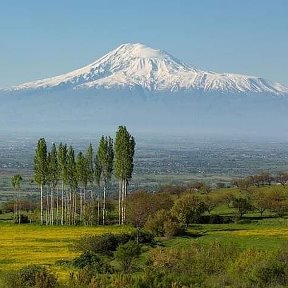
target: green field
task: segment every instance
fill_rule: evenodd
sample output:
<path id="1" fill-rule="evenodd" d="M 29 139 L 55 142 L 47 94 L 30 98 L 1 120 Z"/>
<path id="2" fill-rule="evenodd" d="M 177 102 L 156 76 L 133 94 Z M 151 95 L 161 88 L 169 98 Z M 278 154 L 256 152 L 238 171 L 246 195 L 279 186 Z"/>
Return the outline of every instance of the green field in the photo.
<path id="1" fill-rule="evenodd" d="M 156 238 L 156 245 L 143 244 L 141 257 L 137 258 L 135 262 L 135 269 L 130 276 L 133 281 L 139 277 L 144 280 L 150 267 L 155 268 L 153 276 L 157 281 L 157 271 L 163 269 L 165 275 L 170 273 L 180 283 L 187 275 L 188 283 L 205 283 L 209 286 L 217 278 L 217 287 L 221 287 L 221 274 L 232 286 L 225 287 L 236 287 L 238 273 L 243 278 L 246 259 L 248 262 L 247 267 L 252 271 L 242 284 L 249 285 L 240 287 L 254 287 L 253 279 L 261 280 L 259 272 L 265 274 L 266 269 L 274 269 L 286 256 L 287 280 L 288 278 L 288 251 L 284 249 L 288 239 L 288 211 L 287 186 L 271 185 L 257 187 L 252 186 L 247 190 L 240 192 L 238 188 L 215 189 L 207 193 L 197 194 L 204 198 L 208 196 L 214 201 L 215 205 L 210 211 L 206 210 L 197 221 L 201 223 L 230 223 L 228 224 L 190 224 L 195 222 L 191 221 L 186 232 L 171 238 L 160 237 Z M 12 212 L 8 213 L 3 212 L 0 216 L 0 287 L 8 287 L 3 285 L 10 273 L 30 264 L 43 265 L 55 274 L 63 287 L 69 287 L 71 278 L 70 273 L 80 273 L 79 267 L 75 266 L 74 258 L 83 255 L 82 251 L 73 249 L 73 243 L 85 235 L 102 235 L 106 233 L 126 233 L 134 230 L 131 226 L 108 225 L 104 226 L 57 226 L 41 225 L 35 221 L 30 224 L 14 224 Z M 283 201 L 285 210 L 283 214 L 277 214 L 277 210 L 267 208 L 262 215 L 255 209 L 248 210 L 240 217 L 238 209 L 225 199 L 230 195 L 248 197 L 252 203 L 256 196 L 275 195 L 284 196 L 277 203 Z M 114 270 L 112 274 L 104 272 L 97 272 L 95 277 L 105 278 L 107 282 L 121 279 L 123 271 L 119 267 L 119 262 L 115 257 L 113 253 L 106 258 Z M 214 268 L 214 260 L 220 271 L 210 274 L 205 269 L 205 264 Z M 221 217 L 229 222 L 204 222 L 206 216 L 211 220 L 215 216 Z M 175 194 L 170 194 L 174 204 L 183 196 Z M 282 282 L 276 277 L 275 283 L 271 283 L 271 287 Z M 143 205 L 133 205 L 138 207 L 142 213 L 144 213 L 139 207 L 147 207 L 140 201 Z M 169 265 L 181 270 L 176 273 Z M 147 193 L 148 201 L 152 201 L 151 194 Z M 190 257 L 194 258 L 194 265 L 191 264 Z M 156 202 L 147 202 L 154 206 Z M 275 277 L 279 274 L 275 269 Z M 33 213 L 40 214 L 36 209 Z M 272 267 L 266 266 L 271 262 Z M 277 257 L 281 254 L 281 261 Z M 146 263 L 153 263 L 154 267 Z M 196 266 L 198 270 L 192 271 Z M 227 255 L 223 259 L 221 255 Z M 188 265 L 192 270 L 188 271 Z M 255 258 L 258 262 L 254 263 Z M 128 281 L 125 277 L 124 281 Z"/>
<path id="2" fill-rule="evenodd" d="M 27 225 L 9 224 L 0 223 L 0 271 L 7 271 L 13 269 L 17 269 L 29 264 L 36 264 L 47 265 L 53 269 L 58 275 L 61 278 L 68 274 L 68 270 L 56 264 L 57 261 L 62 260 L 71 260 L 80 253 L 74 252 L 71 248 L 71 244 L 82 236 L 88 234 L 101 234 L 110 232 L 113 233 L 119 233 L 131 230 L 127 227 L 111 226 L 100 227 L 50 226 L 44 226 L 25 224 Z"/>
<path id="3" fill-rule="evenodd" d="M 17 269 L 28 264 L 38 264 L 47 265 L 62 278 L 69 272 L 62 266 L 57 265 L 57 261 L 62 260 L 71 260 L 78 255 L 70 246 L 77 239 L 84 235 L 90 234 L 117 233 L 131 231 L 131 227 L 107 226 L 103 227 L 47 226 L 42 226 L 30 224 L 23 225 L 2 223 L 0 225 L 0 271 L 7 271 L 13 269 Z M 169 239 L 171 240 L 159 239 L 165 247 L 173 247 L 177 248 L 189 246 L 194 241 L 205 243 L 212 241 L 218 241 L 224 243 L 230 243 L 244 249 L 252 247 L 265 250 L 274 250 L 280 247 L 288 241 L 288 220 L 284 219 L 265 219 L 255 223 L 247 224 L 219 224 L 191 225 L 188 236 Z"/>

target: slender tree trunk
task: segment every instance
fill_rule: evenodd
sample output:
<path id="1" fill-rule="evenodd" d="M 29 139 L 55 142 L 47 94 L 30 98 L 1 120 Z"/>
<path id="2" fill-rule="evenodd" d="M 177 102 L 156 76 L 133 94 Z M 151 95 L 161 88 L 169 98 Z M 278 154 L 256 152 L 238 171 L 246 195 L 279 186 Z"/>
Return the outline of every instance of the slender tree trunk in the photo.
<path id="1" fill-rule="evenodd" d="M 93 191 L 91 188 L 91 194 L 90 198 L 91 196 L 90 202 L 91 200 L 90 205 L 89 221 L 89 223 L 92 227 L 93 223 L 93 216 L 95 211 L 94 210 L 94 202 Z"/>
<path id="2" fill-rule="evenodd" d="M 124 213 L 125 197 L 125 183 L 124 181 L 126 180 L 122 180 L 122 197 L 121 212 L 121 217 L 122 217 L 121 222 L 122 226 L 124 223 Z"/>
<path id="3" fill-rule="evenodd" d="M 59 189 L 57 185 L 56 194 L 56 224 L 59 225 Z"/>
<path id="4" fill-rule="evenodd" d="M 73 215 L 74 213 L 73 221 L 74 226 L 76 224 L 77 216 L 77 194 L 75 191 L 74 196 L 74 212 Z"/>
<path id="5" fill-rule="evenodd" d="M 72 225 L 74 225 L 75 215 L 75 195 L 74 194 L 76 193 L 72 192 L 72 207 L 71 211 L 72 221 Z"/>
<path id="6" fill-rule="evenodd" d="M 126 219 L 126 206 L 127 190 L 127 181 L 125 178 L 124 183 L 124 199 L 123 208 L 124 206 L 123 211 L 123 220 L 124 218 L 123 224 L 125 223 Z"/>
<path id="7" fill-rule="evenodd" d="M 19 198 L 20 198 L 19 195 L 19 191 L 17 192 L 18 204 L 18 224 L 21 224 L 21 204 Z"/>
<path id="8" fill-rule="evenodd" d="M 40 187 L 40 220 L 42 226 L 43 224 L 43 184 L 41 184 Z"/>
<path id="9" fill-rule="evenodd" d="M 100 225 L 100 198 L 98 194 L 97 201 L 97 217 L 98 225 Z"/>
<path id="10" fill-rule="evenodd" d="M 72 219 L 72 196 L 71 187 L 69 190 L 68 206 L 68 210 L 67 208 L 68 216 L 67 214 L 68 218 L 68 222 L 70 226 L 71 225 Z"/>
<path id="11" fill-rule="evenodd" d="M 64 225 L 64 182 L 62 179 L 62 184 L 61 199 L 61 225 Z"/>
<path id="12" fill-rule="evenodd" d="M 84 225 L 86 225 L 86 213 L 85 209 L 86 203 L 86 188 L 84 185 L 83 192 L 83 206 L 82 211 L 83 215 L 82 217 L 84 221 Z"/>
<path id="13" fill-rule="evenodd" d="M 49 206 L 50 208 L 49 201 L 49 186 L 47 186 L 46 199 L 46 225 L 49 225 Z"/>
<path id="14" fill-rule="evenodd" d="M 68 224 L 68 207 L 69 195 L 69 190 L 67 191 L 66 189 L 65 191 L 65 211 L 64 218 L 65 216 L 64 223 L 67 224 Z"/>
<path id="15" fill-rule="evenodd" d="M 82 225 L 83 217 L 83 198 L 82 197 L 81 188 L 79 188 L 80 203 L 80 222 Z"/>
<path id="16" fill-rule="evenodd" d="M 118 207 L 119 210 L 118 211 L 119 221 L 119 225 L 121 225 L 121 203 L 122 187 L 122 180 L 120 180 L 119 183 L 118 191 L 119 191 Z"/>
<path id="17" fill-rule="evenodd" d="M 54 187 L 49 188 L 51 189 L 51 199 L 50 208 L 51 206 L 50 211 L 50 225 L 53 225 L 54 223 L 54 194 L 53 196 L 54 192 Z"/>
<path id="18" fill-rule="evenodd" d="M 17 197 L 15 197 L 14 200 L 14 214 L 13 212 L 14 218 L 13 216 L 15 222 L 16 221 L 17 221 L 18 214 L 17 209 Z"/>
<path id="19" fill-rule="evenodd" d="M 102 210 L 103 214 L 102 217 L 102 221 L 103 223 L 101 224 L 105 225 L 105 221 L 106 209 L 106 181 L 104 181 L 103 198 L 103 212 Z"/>

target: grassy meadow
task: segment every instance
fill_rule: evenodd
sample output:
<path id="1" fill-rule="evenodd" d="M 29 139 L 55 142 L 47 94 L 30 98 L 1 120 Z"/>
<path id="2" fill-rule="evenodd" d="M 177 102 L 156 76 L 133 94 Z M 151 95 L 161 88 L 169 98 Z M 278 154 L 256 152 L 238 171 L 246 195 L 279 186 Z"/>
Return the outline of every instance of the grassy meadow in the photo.
<path id="1" fill-rule="evenodd" d="M 80 253 L 73 252 L 73 250 L 70 245 L 77 239 L 87 234 L 96 234 L 98 235 L 110 232 L 113 233 L 119 233 L 129 231 L 129 227 L 109 226 L 100 227 L 66 226 L 44 226 L 29 224 L 22 225 L 6 223 L 0 223 L 0 271 L 7 271 L 17 269 L 30 264 L 39 264 L 48 266 L 57 273 L 60 278 L 67 276 L 68 271 L 62 266 L 57 265 L 57 261 L 66 260 L 71 260 Z"/>
<path id="2" fill-rule="evenodd" d="M 76 226 L 43 226 L 31 224 L 24 224 L 0 223 L 0 271 L 7 271 L 20 268 L 29 264 L 40 264 L 49 266 L 61 278 L 65 278 L 68 274 L 68 269 L 56 263 L 62 260 L 71 260 L 79 254 L 72 249 L 71 244 L 82 236 L 94 234 L 100 235 L 106 233 L 119 233 L 131 231 L 131 227 L 109 226 L 100 227 Z M 253 222 L 250 224 L 195 224 L 190 226 L 188 235 L 184 237 L 177 237 L 170 239 L 159 239 L 164 247 L 184 248 L 189 246 L 193 242 L 207 243 L 213 241 L 217 241 L 223 243 L 229 243 L 244 249 L 249 248 L 256 248 L 266 250 L 275 250 L 287 243 L 288 237 L 288 219 L 275 219 L 264 219 Z"/>
<path id="3" fill-rule="evenodd" d="M 256 274 L 251 275 L 259 280 L 260 270 L 266 275 L 265 265 L 270 261 L 268 257 L 273 257 L 286 245 L 288 238 L 288 215 L 287 211 L 281 216 L 271 209 L 266 209 L 262 215 L 255 209 L 249 210 L 240 218 L 239 211 L 225 200 L 230 195 L 246 197 L 248 195 L 253 200 L 255 195 L 267 195 L 274 191 L 281 195 L 287 195 L 287 186 L 271 185 L 266 185 L 258 187 L 251 186 L 249 190 L 240 192 L 238 188 L 224 188 L 212 190 L 207 194 L 200 194 L 204 197 L 208 196 L 216 203 L 210 212 L 205 211 L 204 216 L 223 216 L 230 219 L 231 223 L 219 224 L 196 224 L 190 223 L 186 232 L 180 236 L 166 237 L 156 237 L 156 246 L 143 245 L 141 257 L 136 260 L 136 270 L 131 277 L 145 277 L 145 272 L 149 266 L 147 260 L 154 256 L 154 265 L 160 269 L 163 261 L 167 261 L 161 255 L 162 248 L 170 263 L 178 263 L 178 256 L 182 257 L 180 262 L 184 265 L 191 266 L 190 257 L 195 251 L 199 270 L 193 277 L 189 273 L 185 275 L 176 273 L 173 277 L 180 277 L 179 284 L 189 274 L 195 281 L 208 280 L 207 288 L 213 282 L 214 276 L 218 278 L 218 287 L 223 287 L 221 281 L 221 274 L 224 270 L 213 276 L 201 274 L 206 263 L 202 268 L 200 258 L 205 256 L 206 247 L 209 255 L 214 251 L 213 243 L 219 243 L 223 244 L 223 251 L 217 250 L 217 244 L 215 254 L 210 263 L 213 267 L 213 261 L 221 262 L 221 253 L 230 253 L 233 259 L 230 264 L 229 255 L 225 258 L 225 278 L 232 286 L 225 287 L 232 287 L 237 281 L 237 272 L 232 273 L 234 259 L 241 262 L 241 254 L 254 249 L 259 252 L 252 252 L 249 260 L 252 268 L 254 254 L 259 258 L 264 253 L 262 258 L 267 260 L 264 264 L 259 259 Z M 0 217 L 0 287 L 6 287 L 1 282 L 11 271 L 15 271 L 30 264 L 43 265 L 55 274 L 61 283 L 69 287 L 70 272 L 78 273 L 80 270 L 71 265 L 73 259 L 82 253 L 73 249 L 73 242 L 86 235 L 102 235 L 106 233 L 112 233 L 119 234 L 134 231 L 131 225 L 123 225 L 87 226 L 83 225 L 73 226 L 41 225 L 37 222 L 28 224 L 13 224 L 13 213 L 2 213 Z M 115 272 L 109 276 L 101 275 L 105 278 L 122 277 L 120 273 Z M 174 204 L 182 195 L 171 194 Z M 254 287 L 248 276 L 246 287 Z M 113 260 L 111 265 L 118 271 L 117 261 Z M 236 256 L 226 247 L 232 247 L 238 254 Z M 163 273 L 169 274 L 169 269 L 166 267 Z M 196 277 L 200 275 L 205 278 L 201 280 Z M 187 260 L 183 255 L 188 252 Z M 197 245 L 202 248 L 196 249 Z"/>

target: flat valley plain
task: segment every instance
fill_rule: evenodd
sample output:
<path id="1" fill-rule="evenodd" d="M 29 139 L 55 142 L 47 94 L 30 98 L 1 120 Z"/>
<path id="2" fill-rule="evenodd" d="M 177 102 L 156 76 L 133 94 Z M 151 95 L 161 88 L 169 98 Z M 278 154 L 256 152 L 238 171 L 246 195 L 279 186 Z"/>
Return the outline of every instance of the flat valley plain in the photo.
<path id="1" fill-rule="evenodd" d="M 244 177 L 266 171 L 275 174 L 281 171 L 288 171 L 288 142 L 271 139 L 257 139 L 219 138 L 183 136 L 135 135 L 136 147 L 133 178 L 130 184 L 130 190 L 135 190 L 143 188 L 153 191 L 164 185 L 188 185 L 200 181 L 215 185 L 219 183 L 229 184 L 233 178 Z M 23 178 L 22 193 L 29 194 L 38 193 L 38 188 L 33 182 L 33 160 L 35 147 L 40 136 L 0 135 L 0 201 L 5 201 L 13 196 L 10 180 L 14 174 L 21 174 Z M 57 145 L 61 142 L 74 146 L 76 152 L 85 150 L 91 142 L 96 151 L 101 135 L 91 136 L 62 136 L 56 135 L 45 138 L 49 147 L 54 141 Z M 116 179 L 114 179 L 115 187 L 111 189 L 112 193 L 117 190 Z"/>

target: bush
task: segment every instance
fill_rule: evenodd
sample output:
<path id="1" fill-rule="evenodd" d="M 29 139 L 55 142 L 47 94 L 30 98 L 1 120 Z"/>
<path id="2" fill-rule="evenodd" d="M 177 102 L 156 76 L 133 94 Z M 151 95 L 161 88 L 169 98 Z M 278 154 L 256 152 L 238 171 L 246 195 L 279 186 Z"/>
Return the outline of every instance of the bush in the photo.
<path id="1" fill-rule="evenodd" d="M 86 267 L 93 271 L 97 273 L 112 273 L 113 271 L 112 267 L 108 264 L 103 261 L 99 256 L 91 252 L 87 251 L 88 252 L 85 252 L 78 257 L 74 259 L 73 263 L 75 267 L 82 269 L 83 269 Z"/>
<path id="2" fill-rule="evenodd" d="M 170 213 L 164 210 L 159 210 L 159 211 L 155 213 L 155 215 L 149 217 L 145 224 L 145 229 L 151 232 L 153 235 L 163 237 L 161 236 L 170 237 L 179 235 L 183 235 L 185 232 L 185 227 L 172 217 Z"/>
<path id="3" fill-rule="evenodd" d="M 164 222 L 164 236 L 168 238 L 175 236 L 177 236 L 184 235 L 186 230 L 184 226 L 184 225 L 181 224 L 177 222 L 170 219 L 168 219 L 168 220 Z"/>
<path id="4" fill-rule="evenodd" d="M 127 242 L 129 243 L 119 245 L 115 253 L 114 254 L 115 258 L 120 264 L 122 271 L 126 273 L 127 272 L 131 272 L 133 265 L 134 261 L 140 256 L 141 252 L 141 248 L 138 244 L 133 241 Z"/>
<path id="5" fill-rule="evenodd" d="M 123 233 L 119 234 L 114 234 L 115 238 L 117 242 L 117 246 L 121 244 L 124 244 L 128 242 L 133 239 L 134 236 L 131 234 L 126 233 Z"/>
<path id="6" fill-rule="evenodd" d="M 138 244 L 155 244 L 155 242 L 154 235 L 151 233 L 147 231 L 141 230 L 131 232 L 131 240 L 137 241 L 137 232 L 138 234 Z M 127 240 L 126 244 L 128 242 Z M 125 243 L 120 243 L 123 244 Z"/>
<path id="7" fill-rule="evenodd" d="M 85 268 L 80 270 L 79 272 L 75 273 L 70 273 L 70 275 L 67 287 L 71 288 L 75 288 L 100 287 L 106 287 L 104 286 L 99 286 L 101 285 L 93 286 L 94 283 L 95 285 L 95 276 L 92 270 L 87 267 Z"/>
<path id="8" fill-rule="evenodd" d="M 147 220 L 145 224 L 145 229 L 146 229 L 156 236 L 164 236 L 165 233 L 164 228 L 164 223 L 169 216 L 170 216 L 169 212 L 166 211 L 162 209 L 163 210 L 160 210 L 153 215 L 150 215 Z"/>
<path id="9" fill-rule="evenodd" d="M 253 222 L 251 221 L 253 220 L 249 219 L 245 218 L 247 219 L 236 219 L 235 223 L 236 222 L 238 224 L 250 224 Z"/>
<path id="10" fill-rule="evenodd" d="M 27 215 L 25 215 L 21 214 L 20 217 L 20 222 L 21 224 L 25 224 L 30 223 L 30 221 Z"/>
<path id="11" fill-rule="evenodd" d="M 118 246 L 137 239 L 137 231 L 130 234 L 125 233 L 119 234 L 113 234 L 109 233 L 101 235 L 90 235 L 82 237 L 79 240 L 75 241 L 73 248 L 77 251 L 84 252 L 98 253 L 104 255 L 108 256 L 112 256 L 114 251 L 116 251 Z M 138 243 L 143 244 L 154 244 L 154 238 L 151 233 L 140 230 L 138 235 L 139 239 Z"/>
<path id="12" fill-rule="evenodd" d="M 25 224 L 30 223 L 30 221 L 27 215 L 21 214 L 20 217 L 20 224 Z M 17 214 L 16 217 L 14 221 L 14 223 L 18 224 L 19 222 L 19 217 Z"/>
<path id="13" fill-rule="evenodd" d="M 286 265 L 283 263 L 278 262 L 280 261 L 273 261 L 269 263 L 268 263 L 263 267 L 262 267 L 257 271 L 256 276 L 257 282 L 263 287 L 268 287 L 273 284 L 276 285 L 286 285 L 288 284 L 287 269 Z"/>
<path id="14" fill-rule="evenodd" d="M 232 223 L 233 221 L 232 217 L 227 216 L 215 215 L 202 215 L 199 219 L 199 224 L 223 224 Z"/>
<path id="15" fill-rule="evenodd" d="M 110 233 L 106 233 L 108 234 L 98 235 L 91 235 L 82 237 L 74 243 L 74 248 L 78 251 L 86 252 L 99 253 L 105 255 L 111 256 L 116 249 L 119 244 L 117 237 L 117 236 Z"/>
<path id="16" fill-rule="evenodd" d="M 9 273 L 4 279 L 4 281 L 7 286 L 3 287 L 16 288 L 26 288 L 30 287 L 41 288 L 51 288 L 56 287 L 57 283 L 57 279 L 54 274 L 44 267 L 37 265 L 30 265 L 25 267 L 24 267 L 17 271 Z"/>

